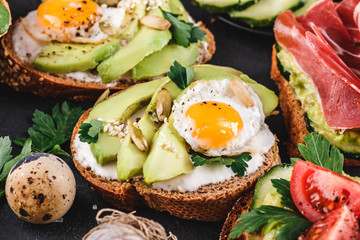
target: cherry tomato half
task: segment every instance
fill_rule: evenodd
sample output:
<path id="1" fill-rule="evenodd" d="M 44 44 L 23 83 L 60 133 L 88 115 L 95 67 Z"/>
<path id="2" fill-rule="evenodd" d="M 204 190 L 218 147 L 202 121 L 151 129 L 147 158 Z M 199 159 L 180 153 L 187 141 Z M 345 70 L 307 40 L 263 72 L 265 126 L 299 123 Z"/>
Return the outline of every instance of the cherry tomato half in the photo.
<path id="1" fill-rule="evenodd" d="M 315 222 L 320 219 L 326 214 L 346 204 L 354 213 L 355 217 L 360 217 L 360 184 L 346 177 L 334 172 L 306 161 L 297 161 L 294 166 L 294 167 L 290 183 L 290 191 L 295 204 L 301 213 L 312 222 Z"/>

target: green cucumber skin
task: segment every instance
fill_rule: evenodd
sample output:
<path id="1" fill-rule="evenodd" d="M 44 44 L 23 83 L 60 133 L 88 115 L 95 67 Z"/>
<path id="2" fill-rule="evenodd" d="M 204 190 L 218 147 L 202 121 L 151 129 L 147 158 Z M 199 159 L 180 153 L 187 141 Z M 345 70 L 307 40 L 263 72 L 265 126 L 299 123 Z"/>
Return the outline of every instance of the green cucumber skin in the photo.
<path id="1" fill-rule="evenodd" d="M 264 199 L 260 199 L 260 194 L 262 194 L 262 192 L 261 187 L 265 184 L 270 184 L 272 187 L 271 179 L 277 179 L 281 178 L 281 174 L 279 174 L 279 173 L 291 170 L 292 171 L 293 166 L 290 164 L 280 164 L 273 167 L 264 175 L 259 178 L 257 182 L 255 188 L 254 195 L 250 208 L 249 212 L 250 211 L 258 206 L 262 205 Z"/>
<path id="2" fill-rule="evenodd" d="M 231 11 L 238 10 L 238 11 L 243 10 L 249 7 L 254 4 L 255 4 L 255 0 L 251 0 L 241 4 L 240 3 L 225 7 L 218 7 L 206 4 L 199 4 L 196 0 L 195 2 L 202 8 L 206 10 L 211 13 L 226 13 Z"/>
<path id="3" fill-rule="evenodd" d="M 290 73 L 291 72 L 286 71 L 281 64 L 278 58 L 276 58 L 277 60 L 277 66 L 281 75 L 287 81 L 289 81 Z M 339 149 L 344 155 L 345 159 L 346 158 L 357 160 L 360 160 L 360 153 L 350 152 L 344 151 L 340 149 Z M 310 120 L 308 119 L 307 114 L 305 114 L 304 119 L 306 123 L 306 126 L 307 130 L 309 133 L 314 132 L 314 130 L 311 126 L 310 124 Z M 280 47 L 281 48 L 277 42 L 276 41 L 275 46 L 277 52 L 280 51 Z"/>
<path id="4" fill-rule="evenodd" d="M 241 22 L 245 23 L 251 26 L 252 27 L 265 27 L 269 26 L 273 24 L 275 20 L 278 15 L 274 16 L 270 18 L 263 19 L 259 19 L 244 17 L 237 17 L 230 13 L 230 17 L 235 20 Z M 294 11 L 300 8 L 305 4 L 306 0 L 300 0 L 298 3 L 289 9 L 284 9 Z"/>

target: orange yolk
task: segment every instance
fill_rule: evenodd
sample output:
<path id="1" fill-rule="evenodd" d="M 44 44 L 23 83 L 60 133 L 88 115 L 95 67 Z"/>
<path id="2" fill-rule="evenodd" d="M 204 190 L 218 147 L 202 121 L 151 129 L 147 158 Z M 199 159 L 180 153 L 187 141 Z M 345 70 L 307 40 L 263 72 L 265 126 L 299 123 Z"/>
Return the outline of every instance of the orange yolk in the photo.
<path id="1" fill-rule="evenodd" d="M 94 1 L 90 0 L 46 0 L 38 6 L 37 15 L 37 22 L 45 27 L 53 30 L 71 27 L 86 26 L 94 24 L 94 21 L 98 13 L 97 14 L 98 5 Z"/>
<path id="2" fill-rule="evenodd" d="M 242 120 L 238 112 L 234 108 L 227 104 L 219 102 L 211 101 L 207 101 L 194 104 L 186 111 L 186 116 L 192 119 L 194 126 L 190 130 L 193 137 L 198 139 L 202 148 L 207 150 L 216 148 L 225 147 L 228 141 L 230 140 L 240 132 L 243 126 Z"/>

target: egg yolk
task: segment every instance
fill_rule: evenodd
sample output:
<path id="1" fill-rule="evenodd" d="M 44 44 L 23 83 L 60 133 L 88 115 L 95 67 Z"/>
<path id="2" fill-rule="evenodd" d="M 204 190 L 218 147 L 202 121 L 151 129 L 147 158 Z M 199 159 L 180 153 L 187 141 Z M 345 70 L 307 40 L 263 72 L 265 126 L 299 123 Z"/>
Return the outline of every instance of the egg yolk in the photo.
<path id="1" fill-rule="evenodd" d="M 53 30 L 72 27 L 87 26 L 93 25 L 97 15 L 98 4 L 91 0 L 46 0 L 38 6 L 37 15 L 37 19 L 38 23 L 47 28 Z"/>
<path id="2" fill-rule="evenodd" d="M 186 113 L 186 117 L 192 119 L 194 126 L 190 130 L 192 134 L 192 137 L 197 138 L 202 148 L 207 150 L 217 148 L 225 147 L 228 141 L 239 134 L 243 126 L 243 123 L 239 113 L 232 107 L 228 104 L 212 101 L 207 101 L 194 104 L 187 109 Z"/>

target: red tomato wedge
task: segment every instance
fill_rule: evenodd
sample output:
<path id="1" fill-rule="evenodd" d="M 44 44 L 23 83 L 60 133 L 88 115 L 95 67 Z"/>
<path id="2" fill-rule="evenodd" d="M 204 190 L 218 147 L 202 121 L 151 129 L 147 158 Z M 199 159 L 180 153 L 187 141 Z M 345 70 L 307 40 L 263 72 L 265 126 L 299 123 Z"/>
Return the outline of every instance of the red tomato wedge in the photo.
<path id="1" fill-rule="evenodd" d="M 294 166 L 294 167 L 290 183 L 290 189 L 293 200 L 300 212 L 308 219 L 313 222 L 315 222 L 320 219 L 333 210 L 337 209 L 346 204 L 354 213 L 355 217 L 360 217 L 360 184 L 348 178 L 324 168 L 313 164 L 311 162 L 303 161 L 297 161 Z"/>
<path id="2" fill-rule="evenodd" d="M 359 225 L 354 215 L 346 205 L 343 206 L 325 215 L 324 218 L 319 220 L 309 229 L 304 238 L 300 238 L 303 240 L 343 240 L 360 239 L 359 229 Z"/>

